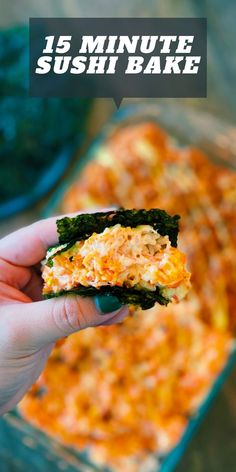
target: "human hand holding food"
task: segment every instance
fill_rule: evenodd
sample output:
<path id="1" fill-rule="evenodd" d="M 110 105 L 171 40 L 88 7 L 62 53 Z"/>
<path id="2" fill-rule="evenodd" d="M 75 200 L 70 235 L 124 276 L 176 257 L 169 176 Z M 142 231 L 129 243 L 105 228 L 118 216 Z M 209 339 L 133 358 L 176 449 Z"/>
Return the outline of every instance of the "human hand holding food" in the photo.
<path id="1" fill-rule="evenodd" d="M 42 284 L 40 262 L 45 256 L 48 247 L 58 243 L 56 224 L 56 217 L 43 220 L 21 229 L 7 236 L 0 241 L 0 414 L 3 414 L 12 408 L 23 396 L 40 374 L 51 351 L 55 341 L 72 333 L 88 327 L 106 325 L 120 322 L 128 313 L 128 308 L 110 304 L 111 308 L 116 311 L 102 315 L 98 308 L 99 304 L 90 298 L 83 298 L 73 295 L 46 300 L 42 300 Z"/>

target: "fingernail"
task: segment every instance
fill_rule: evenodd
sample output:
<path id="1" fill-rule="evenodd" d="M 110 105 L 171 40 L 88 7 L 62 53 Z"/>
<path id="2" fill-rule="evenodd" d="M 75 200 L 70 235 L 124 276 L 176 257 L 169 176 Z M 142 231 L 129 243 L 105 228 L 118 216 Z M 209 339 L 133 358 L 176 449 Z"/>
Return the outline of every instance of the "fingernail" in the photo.
<path id="1" fill-rule="evenodd" d="M 95 305 L 97 309 L 101 314 L 105 314 L 113 312 L 118 310 L 123 306 L 120 302 L 117 297 L 108 295 L 99 295 L 95 297 L 94 302 L 95 300 Z"/>

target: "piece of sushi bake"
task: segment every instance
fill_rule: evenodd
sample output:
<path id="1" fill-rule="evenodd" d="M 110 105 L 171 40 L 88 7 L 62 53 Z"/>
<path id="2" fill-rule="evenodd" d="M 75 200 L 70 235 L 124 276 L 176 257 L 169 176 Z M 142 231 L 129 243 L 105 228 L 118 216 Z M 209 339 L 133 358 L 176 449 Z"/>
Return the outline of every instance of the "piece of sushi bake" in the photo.
<path id="1" fill-rule="evenodd" d="M 94 296 L 98 294 L 115 295 L 121 303 L 139 306 L 143 309 L 151 308 L 156 302 L 162 305 L 167 305 L 170 301 L 178 302 L 186 295 L 190 287 L 190 274 L 186 268 L 186 259 L 184 254 L 177 249 L 178 225 L 179 215 L 170 216 L 163 210 L 156 209 L 146 210 L 128 210 L 120 209 L 115 211 L 87 214 L 82 214 L 72 218 L 67 217 L 57 220 L 57 228 L 59 236 L 59 245 L 49 248 L 43 263 L 42 275 L 44 282 L 43 295 L 48 298 L 70 293 L 76 293 L 82 296 Z"/>

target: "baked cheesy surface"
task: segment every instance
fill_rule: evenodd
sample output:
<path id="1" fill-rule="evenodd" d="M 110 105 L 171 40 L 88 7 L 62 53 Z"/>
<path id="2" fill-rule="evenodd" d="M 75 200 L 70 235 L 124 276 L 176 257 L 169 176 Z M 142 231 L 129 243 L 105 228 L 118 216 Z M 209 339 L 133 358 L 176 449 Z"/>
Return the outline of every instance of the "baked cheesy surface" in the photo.
<path id="1" fill-rule="evenodd" d="M 178 443 L 189 421 L 189 417 L 197 411 L 226 362 L 233 344 L 233 335 L 236 329 L 236 232 L 236 172 L 213 163 L 199 150 L 192 147 L 175 147 L 167 134 L 151 121 L 132 125 L 124 126 L 111 135 L 66 193 L 61 204 L 60 211 L 66 214 L 71 212 L 106 207 L 115 204 L 119 207 L 132 208 L 164 208 L 169 214 L 180 213 L 181 221 L 178 245 L 180 250 L 186 253 L 191 275 L 192 287 L 187 297 L 179 304 L 171 303 L 166 308 L 157 304 L 145 313 L 135 310 L 122 324 L 85 330 L 68 337 L 65 341 L 57 344 L 40 378 L 21 403 L 20 408 L 22 414 L 27 420 L 64 444 L 89 451 L 90 459 L 104 470 L 108 466 L 112 471 L 139 472 L 143 470 L 158 471 L 158 455 L 163 456 Z"/>

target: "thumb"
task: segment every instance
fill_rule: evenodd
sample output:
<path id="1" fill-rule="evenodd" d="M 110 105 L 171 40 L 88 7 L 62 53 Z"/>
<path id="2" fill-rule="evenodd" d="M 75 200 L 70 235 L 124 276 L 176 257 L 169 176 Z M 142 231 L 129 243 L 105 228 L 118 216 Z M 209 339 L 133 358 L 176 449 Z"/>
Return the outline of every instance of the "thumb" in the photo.
<path id="1" fill-rule="evenodd" d="M 127 315 L 128 309 L 124 307 L 105 315 L 99 312 L 91 298 L 84 298 L 73 295 L 66 295 L 66 296 L 33 303 L 17 303 L 7 307 L 7 317 L 4 317 L 7 322 L 11 340 L 14 345 L 14 349 L 27 351 L 39 349 L 44 346 L 70 334 L 88 327 L 104 324 L 109 320 L 123 313 Z"/>

